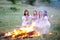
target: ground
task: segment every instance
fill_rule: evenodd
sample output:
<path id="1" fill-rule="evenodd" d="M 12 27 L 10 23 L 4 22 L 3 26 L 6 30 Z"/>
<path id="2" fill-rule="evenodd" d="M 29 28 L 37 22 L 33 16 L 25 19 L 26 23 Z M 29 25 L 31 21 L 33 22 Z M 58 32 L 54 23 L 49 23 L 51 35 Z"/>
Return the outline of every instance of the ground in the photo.
<path id="1" fill-rule="evenodd" d="M 60 27 L 59 27 L 60 25 L 60 10 L 59 8 L 57 8 L 49 6 L 40 6 L 36 7 L 38 6 L 33 6 L 19 3 L 15 5 L 8 2 L 9 3 L 0 3 L 0 33 L 7 32 L 13 30 L 15 28 L 17 27 L 15 26 L 21 26 L 22 20 L 23 19 L 21 19 L 24 13 L 24 10 L 27 9 L 28 9 L 30 14 L 32 15 L 33 11 L 35 8 L 40 9 L 37 11 L 44 9 L 48 11 L 48 15 L 49 15 L 52 26 L 51 27 L 51 32 L 53 32 L 53 36 L 51 37 L 49 36 L 42 40 L 57 40 L 57 36 L 58 37 L 60 37 L 60 36 L 58 36 L 59 34 L 60 32 L 56 30 L 54 32 L 54 29 L 52 28 L 56 27 L 56 26 L 58 27 L 60 28 Z M 41 38 L 39 37 L 35 38 L 28 38 L 23 40 L 41 40 Z M 16 7 L 17 10 L 13 10 L 9 9 L 12 7 Z M 56 34 L 57 32 L 58 34 L 58 35 Z M 0 39 L 3 40 L 5 39 Z M 57 25 L 59 25 L 59 26 L 58 26 Z M 56 37 L 55 38 L 55 36 L 56 36 Z"/>

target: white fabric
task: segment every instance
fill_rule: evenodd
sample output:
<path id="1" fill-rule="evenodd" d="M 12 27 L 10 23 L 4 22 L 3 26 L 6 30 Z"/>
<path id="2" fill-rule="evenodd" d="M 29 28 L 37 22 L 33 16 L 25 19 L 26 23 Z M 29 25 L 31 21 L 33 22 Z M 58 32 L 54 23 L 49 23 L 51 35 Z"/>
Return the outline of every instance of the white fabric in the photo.
<path id="1" fill-rule="evenodd" d="M 39 22 L 37 26 L 37 30 L 41 32 L 39 33 L 42 34 L 44 26 L 43 23 L 44 25 L 43 21 L 43 17 L 40 17 L 39 20 Z"/>
<path id="2" fill-rule="evenodd" d="M 31 17 L 32 16 L 28 16 L 28 20 L 25 19 L 27 19 L 26 16 L 23 16 L 22 19 L 22 26 L 27 26 L 28 25 L 29 26 L 30 25 Z"/>
<path id="3" fill-rule="evenodd" d="M 51 23 L 50 25 L 50 22 L 48 20 L 48 16 L 45 16 L 43 19 L 43 25 L 42 34 L 46 34 L 49 33 Z"/>
<path id="4" fill-rule="evenodd" d="M 48 20 L 48 16 L 46 16 L 44 17 L 44 21 L 45 25 L 44 23 L 45 27 L 46 27 L 50 28 L 50 24 L 51 25 L 49 21 Z"/>
<path id="5" fill-rule="evenodd" d="M 38 16 L 32 16 L 32 23 L 36 26 L 38 23 Z"/>

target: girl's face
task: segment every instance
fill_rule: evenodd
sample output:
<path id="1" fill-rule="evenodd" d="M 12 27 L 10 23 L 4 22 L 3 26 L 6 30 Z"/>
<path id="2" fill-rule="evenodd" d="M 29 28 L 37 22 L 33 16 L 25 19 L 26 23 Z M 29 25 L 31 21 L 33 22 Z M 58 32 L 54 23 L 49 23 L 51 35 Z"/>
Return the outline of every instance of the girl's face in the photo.
<path id="1" fill-rule="evenodd" d="M 28 12 L 26 12 L 26 16 L 28 16 Z"/>
<path id="2" fill-rule="evenodd" d="M 42 11 L 40 11 L 39 14 L 39 16 L 42 16 Z"/>
<path id="3" fill-rule="evenodd" d="M 38 13 L 34 11 L 33 15 L 36 16 L 37 14 Z"/>

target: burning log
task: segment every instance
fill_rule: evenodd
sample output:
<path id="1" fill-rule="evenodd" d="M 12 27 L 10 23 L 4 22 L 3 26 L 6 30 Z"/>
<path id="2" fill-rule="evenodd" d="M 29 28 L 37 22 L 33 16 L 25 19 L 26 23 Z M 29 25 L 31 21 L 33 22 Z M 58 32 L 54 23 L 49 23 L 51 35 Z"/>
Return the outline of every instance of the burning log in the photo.
<path id="1" fill-rule="evenodd" d="M 36 31 L 31 27 L 23 27 L 25 28 L 16 29 L 10 32 L 0 34 L 0 37 L 5 38 L 9 39 L 7 38 L 14 38 L 12 39 L 17 38 L 19 39 L 22 38 L 24 39 L 25 38 L 31 38 L 37 36 L 41 36 L 38 34 L 41 34 Z M 29 31 L 29 29 L 30 29 L 30 30 Z"/>

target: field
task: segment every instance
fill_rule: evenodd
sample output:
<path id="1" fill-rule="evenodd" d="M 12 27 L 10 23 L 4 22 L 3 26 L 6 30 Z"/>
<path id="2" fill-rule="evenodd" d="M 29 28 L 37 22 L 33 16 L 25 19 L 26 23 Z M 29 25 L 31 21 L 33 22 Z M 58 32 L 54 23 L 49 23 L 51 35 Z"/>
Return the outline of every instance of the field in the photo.
<path id="1" fill-rule="evenodd" d="M 34 10 L 35 6 L 30 6 L 31 5 L 21 4 L 21 3 L 18 3 L 14 5 L 14 4 L 12 4 L 10 2 L 7 2 L 7 3 L 6 2 L 5 3 L 4 2 L 2 3 L 2 2 L 0 3 L 0 33 L 4 33 L 4 32 L 7 32 L 10 31 L 16 28 L 16 26 L 21 26 L 22 23 L 22 16 L 23 16 L 24 12 L 25 9 L 28 9 L 30 14 L 32 15 L 33 14 L 33 10 Z M 40 6 L 40 7 L 38 7 L 40 10 L 45 8 L 48 12 L 50 18 L 51 24 L 52 26 L 51 26 L 51 32 L 53 32 L 53 35 L 51 37 L 47 35 L 47 37 L 43 39 L 42 40 L 59 40 L 60 39 L 60 36 L 59 35 L 60 35 L 59 33 L 60 33 L 59 31 L 60 31 L 60 9 L 59 8 L 49 7 L 49 6 Z M 41 40 L 41 38 L 40 37 L 37 37 L 37 38 L 28 38 L 23 40 Z M 1 40 L 4 40 L 4 39 L 1 39 Z M 53 16 L 52 18 L 51 16 Z M 37 7 L 36 7 L 37 8 Z"/>

